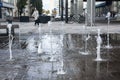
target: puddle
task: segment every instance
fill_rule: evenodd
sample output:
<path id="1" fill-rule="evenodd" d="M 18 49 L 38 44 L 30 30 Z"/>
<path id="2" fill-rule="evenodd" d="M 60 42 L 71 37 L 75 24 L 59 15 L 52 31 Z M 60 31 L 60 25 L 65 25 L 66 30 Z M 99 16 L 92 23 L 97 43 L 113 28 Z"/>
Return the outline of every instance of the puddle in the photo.
<path id="1" fill-rule="evenodd" d="M 12 61 L 8 61 L 9 56 L 8 45 L 8 41 L 7 37 L 0 37 L 0 80 L 12 80 L 10 79 L 17 80 L 104 80 L 102 79 L 109 80 L 119 80 L 120 76 L 120 67 L 119 69 L 120 63 L 120 53 L 119 55 L 120 49 L 120 34 L 110 34 L 110 45 L 113 47 L 110 49 L 103 47 L 107 45 L 107 35 L 105 34 L 101 34 L 102 42 L 100 50 L 101 58 L 106 59 L 106 61 L 103 61 L 99 62 L 95 61 L 97 49 L 96 50 L 97 45 L 96 38 L 97 38 L 97 34 L 92 34 L 88 35 L 90 36 L 88 40 L 86 42 L 86 38 L 89 36 L 85 34 L 64 34 L 66 35 L 60 34 L 53 34 L 51 35 L 47 33 L 46 34 L 42 34 L 39 38 L 37 34 L 30 36 L 24 36 L 24 38 L 28 37 L 26 38 L 28 39 L 22 39 L 20 43 L 19 44 L 18 39 L 14 39 L 12 48 L 13 56 L 15 60 L 11 62 Z M 65 72 L 65 74 L 57 74 L 58 70 L 62 68 Z M 39 42 L 41 45 L 42 53 L 38 54 L 38 52 Z M 86 51 L 90 54 L 88 55 L 83 55 L 79 52 L 84 52 Z"/>

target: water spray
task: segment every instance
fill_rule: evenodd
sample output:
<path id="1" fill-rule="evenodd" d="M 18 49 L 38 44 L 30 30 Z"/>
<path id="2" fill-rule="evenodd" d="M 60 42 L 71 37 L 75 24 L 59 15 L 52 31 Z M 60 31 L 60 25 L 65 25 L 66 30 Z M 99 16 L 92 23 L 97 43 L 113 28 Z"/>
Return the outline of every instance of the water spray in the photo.
<path id="1" fill-rule="evenodd" d="M 12 48 L 13 36 L 11 33 L 12 28 L 12 24 L 8 24 L 7 26 L 9 33 L 8 31 L 9 35 L 9 49 L 10 57 L 9 57 L 11 61 L 13 59 Z"/>
<path id="2" fill-rule="evenodd" d="M 107 26 L 107 46 L 104 46 L 108 49 L 112 48 L 112 46 L 110 46 L 110 42 L 109 35 L 109 30 L 110 18 L 111 13 L 109 11 L 107 14 L 108 25 Z"/>
<path id="3" fill-rule="evenodd" d="M 97 41 L 96 39 L 97 43 L 97 48 L 96 46 L 97 52 L 97 59 L 96 57 L 95 61 L 102 61 L 102 59 L 100 53 L 100 52 L 102 41 L 100 34 L 100 29 L 98 29 Z"/>
<path id="4" fill-rule="evenodd" d="M 39 37 L 38 50 L 38 54 L 39 54 L 43 53 L 42 46 L 42 42 L 41 39 L 42 41 L 42 36 L 41 37 L 40 32 L 42 34 L 41 31 L 42 33 L 41 27 L 42 27 L 41 23 L 38 29 L 39 31 Z"/>

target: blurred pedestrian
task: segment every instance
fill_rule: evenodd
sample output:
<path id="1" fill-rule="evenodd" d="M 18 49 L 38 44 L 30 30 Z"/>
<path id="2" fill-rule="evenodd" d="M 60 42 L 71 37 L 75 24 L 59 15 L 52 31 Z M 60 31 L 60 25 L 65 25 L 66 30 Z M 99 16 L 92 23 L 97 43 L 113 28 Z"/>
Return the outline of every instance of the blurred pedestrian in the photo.
<path id="1" fill-rule="evenodd" d="M 34 22 L 35 26 L 37 23 L 39 26 L 39 19 L 38 21 L 39 17 L 39 13 L 37 9 L 35 7 L 35 9 L 32 15 L 34 17 L 35 23 Z"/>
<path id="2" fill-rule="evenodd" d="M 55 18 L 57 13 L 56 8 L 55 7 L 52 11 L 52 17 Z"/>
<path id="3" fill-rule="evenodd" d="M 6 20 L 8 23 L 12 23 L 12 14 L 10 12 L 10 10 L 9 12 L 6 8 L 5 10 L 5 14 L 4 12 Z"/>

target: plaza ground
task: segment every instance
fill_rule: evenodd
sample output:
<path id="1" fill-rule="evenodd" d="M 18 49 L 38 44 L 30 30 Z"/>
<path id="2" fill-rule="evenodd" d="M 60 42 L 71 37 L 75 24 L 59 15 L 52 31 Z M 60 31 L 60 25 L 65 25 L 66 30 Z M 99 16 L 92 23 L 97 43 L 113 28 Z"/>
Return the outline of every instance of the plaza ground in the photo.
<path id="1" fill-rule="evenodd" d="M 14 61 L 9 61 L 9 43 L 8 36 L 0 36 L 0 80 L 119 80 L 120 76 L 120 67 L 119 69 L 120 63 L 120 22 L 111 22 L 109 26 L 108 26 L 107 22 L 100 22 L 95 24 L 95 26 L 85 26 L 84 23 L 79 24 L 77 23 L 72 23 L 66 24 L 60 21 L 61 22 L 52 22 L 48 25 L 49 24 L 42 24 L 38 26 L 34 26 L 34 22 L 13 22 L 13 24 L 18 24 L 20 28 L 21 29 L 16 29 L 15 30 L 15 34 L 12 46 L 13 60 Z M 98 29 L 102 30 L 101 31 L 101 34 L 102 42 L 100 50 L 101 58 L 104 60 L 100 61 L 95 61 L 96 58 L 97 48 L 98 45 L 96 39 L 98 35 Z M 109 29 L 109 33 L 110 45 L 113 48 L 108 49 L 105 47 L 107 44 L 107 35 Z M 39 52 L 40 45 L 43 52 L 43 53 L 39 54 Z M 3 34 L 6 30 L 0 30 Z M 1 25 L 6 24 L 4 21 Z M 86 43 L 86 39 L 88 38 L 89 36 L 89 38 Z M 19 30 L 20 30 L 20 36 L 17 34 L 19 34 Z M 86 52 L 89 54 L 84 54 L 84 52 Z"/>

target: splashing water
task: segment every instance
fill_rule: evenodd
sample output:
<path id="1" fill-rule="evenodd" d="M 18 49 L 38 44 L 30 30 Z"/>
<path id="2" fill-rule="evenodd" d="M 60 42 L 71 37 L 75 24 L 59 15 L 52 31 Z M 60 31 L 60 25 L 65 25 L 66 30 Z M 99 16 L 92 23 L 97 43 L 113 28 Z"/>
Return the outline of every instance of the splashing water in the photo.
<path id="1" fill-rule="evenodd" d="M 65 73 L 64 69 L 63 56 L 62 50 L 63 44 L 63 42 L 64 38 L 63 40 L 64 36 L 62 34 L 60 37 L 61 39 L 60 40 L 61 50 L 60 54 L 61 52 L 60 56 L 61 54 L 60 58 L 59 62 L 60 60 L 60 63 L 58 67 L 57 73 L 58 75 L 61 74 L 65 74 L 66 72 Z"/>
<path id="2" fill-rule="evenodd" d="M 32 52 L 36 52 L 36 48 L 35 41 L 34 37 L 30 38 L 28 38 L 27 43 L 28 44 L 27 49 L 29 51 L 32 53 Z"/>
<path id="3" fill-rule="evenodd" d="M 96 42 L 97 40 L 97 48 L 96 46 L 97 50 L 97 59 L 96 57 L 95 61 L 102 61 L 101 55 L 100 54 L 100 50 L 102 42 L 102 40 L 100 34 L 100 29 L 98 29 L 98 34 Z"/>
<path id="4" fill-rule="evenodd" d="M 43 53 L 42 46 L 42 44 L 40 42 L 38 45 L 38 54 L 39 54 Z"/>
<path id="5" fill-rule="evenodd" d="M 53 41 L 52 36 L 52 31 L 51 26 L 52 24 L 50 20 L 48 23 L 48 26 L 50 30 L 50 51 L 51 49 L 50 53 L 51 52 L 50 56 L 50 60 L 48 60 L 52 62 L 56 61 L 56 59 L 53 52 L 53 44 L 52 39 Z"/>
<path id="6" fill-rule="evenodd" d="M 110 19 L 110 14 L 111 16 L 110 12 L 108 12 L 107 17 L 108 17 L 108 21 L 107 30 L 107 46 L 106 44 L 105 48 L 110 49 L 113 47 L 110 45 L 109 33 L 109 29 Z"/>
<path id="7" fill-rule="evenodd" d="M 7 26 L 9 33 L 9 47 L 10 59 L 8 60 L 12 60 L 13 59 L 12 48 L 13 36 L 11 33 L 12 25 L 13 24 L 8 24 Z"/>
<path id="8" fill-rule="evenodd" d="M 86 27 L 87 26 L 83 26 L 83 29 L 84 35 L 82 35 L 82 39 L 83 39 L 85 43 L 84 44 L 84 51 L 82 52 L 83 51 L 79 51 L 80 54 L 85 55 L 89 55 L 89 51 L 87 51 L 88 40 L 90 39 L 90 35 L 88 34 L 87 36 Z"/>
<path id="9" fill-rule="evenodd" d="M 42 36 L 40 35 L 41 31 L 41 23 L 38 30 L 39 32 L 39 39 L 38 50 L 38 54 L 39 54 L 43 53 L 42 46 L 42 40 L 41 42 Z"/>
<path id="10" fill-rule="evenodd" d="M 60 63 L 60 66 L 58 66 L 57 74 L 65 74 L 66 73 L 63 68 L 64 67 L 63 58 Z"/>

